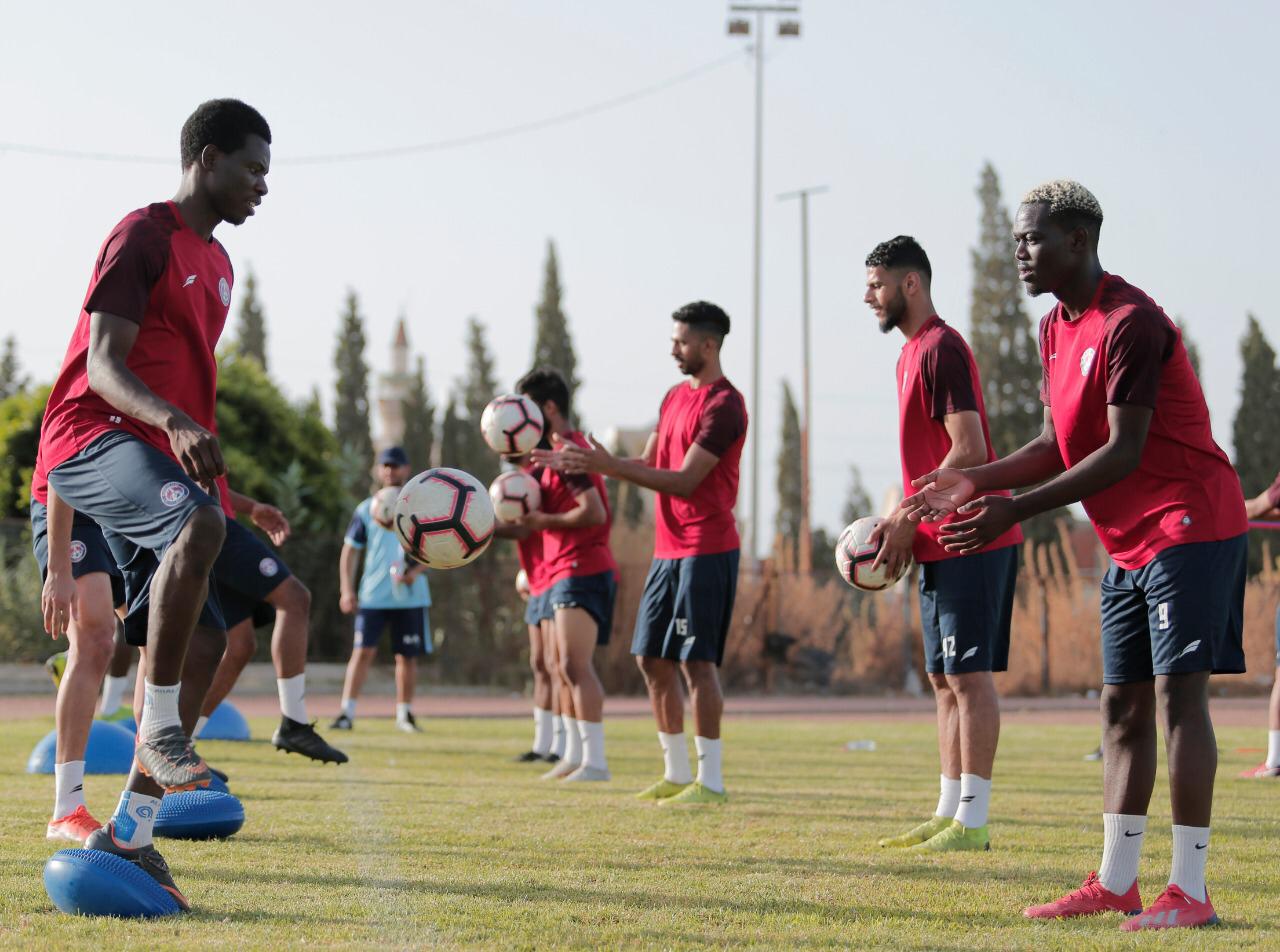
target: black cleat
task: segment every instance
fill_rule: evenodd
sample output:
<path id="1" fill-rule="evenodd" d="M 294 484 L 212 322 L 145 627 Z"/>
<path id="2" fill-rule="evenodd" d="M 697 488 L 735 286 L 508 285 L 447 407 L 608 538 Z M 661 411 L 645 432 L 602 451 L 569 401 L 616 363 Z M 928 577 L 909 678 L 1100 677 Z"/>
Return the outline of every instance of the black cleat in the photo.
<path id="1" fill-rule="evenodd" d="M 295 721 L 287 717 L 282 717 L 280 725 L 273 734 L 272 743 L 277 749 L 287 752 L 296 753 L 320 762 L 346 763 L 349 759 L 345 753 L 331 746 L 315 731 L 314 723 L 304 723 Z"/>
<path id="2" fill-rule="evenodd" d="M 141 772 L 152 779 L 168 792 L 179 792 L 208 786 L 212 775 L 202 757 L 195 752 L 191 741 L 181 726 L 173 725 L 150 732 L 145 738 L 139 737 L 135 750 L 135 757 Z"/>
<path id="3" fill-rule="evenodd" d="M 545 756 L 532 750 L 529 750 L 513 758 L 513 762 L 522 763 L 544 762 Z"/>
<path id="4" fill-rule="evenodd" d="M 225 772 L 219 769 L 209 766 L 209 768 L 211 775 L 217 778 L 225 784 L 228 782 L 229 778 Z"/>
<path id="5" fill-rule="evenodd" d="M 352 730 L 354 725 L 353 719 L 344 713 L 340 713 L 330 724 L 330 729 L 337 730 Z"/>
<path id="6" fill-rule="evenodd" d="M 163 888 L 173 896 L 183 911 L 190 911 L 190 905 L 176 885 L 165 860 L 153 844 L 135 848 L 124 847 L 117 842 L 114 836 L 114 820 L 90 834 L 84 845 L 85 849 L 102 851 L 119 857 L 137 866 L 151 877 Z"/>
<path id="7" fill-rule="evenodd" d="M 560 755 L 559 755 L 553 752 L 540 756 L 540 759 L 545 762 L 554 764 L 561 760 Z"/>

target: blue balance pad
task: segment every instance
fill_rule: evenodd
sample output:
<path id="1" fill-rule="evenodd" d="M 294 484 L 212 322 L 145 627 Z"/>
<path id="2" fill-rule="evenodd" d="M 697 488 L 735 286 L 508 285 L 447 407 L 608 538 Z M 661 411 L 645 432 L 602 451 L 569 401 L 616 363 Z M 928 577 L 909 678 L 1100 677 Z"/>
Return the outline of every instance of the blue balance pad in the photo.
<path id="1" fill-rule="evenodd" d="M 91 725 L 88 742 L 85 753 L 85 772 L 92 774 L 115 774 L 128 773 L 133 764 L 135 735 L 116 723 L 94 720 Z M 28 773 L 47 774 L 54 773 L 56 746 L 56 732 L 51 731 L 34 748 L 29 756 L 26 769 Z"/>
<path id="2" fill-rule="evenodd" d="M 246 817 L 241 802 L 232 794 L 206 789 L 165 795 L 154 826 L 154 835 L 168 838 L 197 839 L 225 838 L 235 834 L 243 825 Z"/>
<path id="3" fill-rule="evenodd" d="M 46 891 L 56 907 L 67 914 L 131 918 L 164 916 L 179 912 L 181 908 L 175 898 L 139 867 L 113 854 L 97 850 L 69 849 L 54 854 L 45 864 L 43 876 Z"/>

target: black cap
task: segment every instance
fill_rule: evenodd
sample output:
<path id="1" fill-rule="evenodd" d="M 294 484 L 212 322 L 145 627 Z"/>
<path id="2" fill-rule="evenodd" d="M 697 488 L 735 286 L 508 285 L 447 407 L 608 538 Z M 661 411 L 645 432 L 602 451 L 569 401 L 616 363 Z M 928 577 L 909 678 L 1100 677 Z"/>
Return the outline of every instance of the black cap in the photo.
<path id="1" fill-rule="evenodd" d="M 378 465 L 384 465 L 405 466 L 409 465 L 409 461 L 403 449 L 398 446 L 390 446 L 380 451 L 377 458 Z"/>

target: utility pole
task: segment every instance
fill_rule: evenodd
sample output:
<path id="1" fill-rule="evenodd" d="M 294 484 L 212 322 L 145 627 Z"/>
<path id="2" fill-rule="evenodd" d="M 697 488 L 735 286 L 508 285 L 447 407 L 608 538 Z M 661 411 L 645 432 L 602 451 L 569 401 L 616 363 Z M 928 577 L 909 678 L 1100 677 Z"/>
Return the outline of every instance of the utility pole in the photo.
<path id="1" fill-rule="evenodd" d="M 760 312 L 761 276 L 762 182 L 764 28 L 766 16 L 770 14 L 797 14 L 800 6 L 793 4 L 731 3 L 728 9 L 734 14 L 755 14 L 755 41 L 753 49 L 755 65 L 754 202 L 752 324 L 752 370 L 750 424 L 750 502 L 747 556 L 748 564 L 754 566 L 757 558 L 759 515 L 759 479 L 761 316 Z M 728 22 L 727 31 L 730 35 L 750 35 L 751 22 L 738 16 Z M 778 22 L 779 37 L 798 37 L 800 33 L 799 21 L 789 19 Z"/>
<path id="2" fill-rule="evenodd" d="M 779 195 L 778 200 L 799 200 L 801 224 L 801 261 L 802 291 L 801 314 L 802 338 L 802 410 L 801 433 L 801 510 L 799 550 L 799 571 L 806 576 L 812 572 L 812 534 L 810 510 L 811 490 L 811 369 L 808 216 L 809 195 L 826 193 L 828 186 L 812 186 Z"/>

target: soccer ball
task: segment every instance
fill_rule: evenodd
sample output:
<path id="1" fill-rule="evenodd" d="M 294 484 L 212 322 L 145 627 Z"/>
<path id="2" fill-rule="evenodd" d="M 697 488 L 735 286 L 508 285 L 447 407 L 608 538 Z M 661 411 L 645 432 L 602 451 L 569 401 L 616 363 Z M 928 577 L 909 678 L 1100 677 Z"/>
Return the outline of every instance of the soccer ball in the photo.
<path id="1" fill-rule="evenodd" d="M 371 517 L 376 524 L 386 529 L 391 529 L 394 523 L 396 503 L 402 488 L 398 486 L 388 486 L 378 491 L 373 497 L 370 513 Z"/>
<path id="2" fill-rule="evenodd" d="M 452 468 L 436 468 L 417 474 L 401 489 L 395 507 L 394 527 L 406 552 L 411 558 L 434 569 L 451 569 L 470 563 L 486 549 L 492 540 L 495 521 L 494 510 L 483 485 L 470 474 Z"/>
<path id="3" fill-rule="evenodd" d="M 537 446 L 542 437 L 545 425 L 542 413 L 536 404 L 526 396 L 518 394 L 507 394 L 495 398 L 486 406 L 481 418 L 481 429 L 486 443 L 497 453 L 508 456 L 525 454 Z"/>
<path id="4" fill-rule="evenodd" d="M 524 598 L 528 598 L 531 593 L 529 585 L 527 573 L 524 569 L 520 569 L 516 575 L 515 586 L 517 593 Z"/>
<path id="5" fill-rule="evenodd" d="M 841 577 L 851 586 L 866 591 L 880 591 L 890 587 L 911 569 L 910 561 L 894 576 L 889 576 L 884 565 L 872 572 L 871 565 L 882 546 L 878 543 L 873 544 L 866 542 L 872 532 L 882 521 L 879 517 L 864 517 L 857 520 L 844 529 L 837 542 L 835 549 L 836 566 Z"/>
<path id="6" fill-rule="evenodd" d="M 498 520 L 505 523 L 513 523 L 539 508 L 541 500 L 540 486 L 537 480 L 524 471 L 516 470 L 500 474 L 489 487 L 489 494 Z"/>

